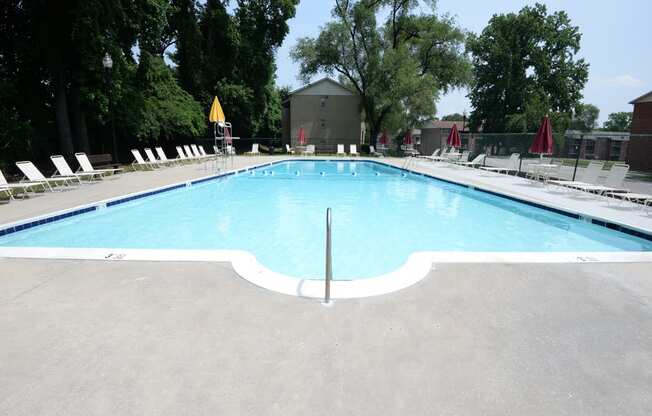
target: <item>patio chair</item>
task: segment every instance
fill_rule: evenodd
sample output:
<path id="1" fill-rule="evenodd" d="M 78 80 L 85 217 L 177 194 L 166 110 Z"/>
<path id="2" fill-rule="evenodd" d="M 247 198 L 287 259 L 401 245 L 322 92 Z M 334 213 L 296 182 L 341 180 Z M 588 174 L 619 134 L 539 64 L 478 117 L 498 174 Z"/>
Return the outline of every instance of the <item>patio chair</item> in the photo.
<path id="1" fill-rule="evenodd" d="M 217 155 L 221 155 L 222 153 L 222 152 L 217 145 L 213 145 L 214 154 Z"/>
<path id="2" fill-rule="evenodd" d="M 432 160 L 438 158 L 440 158 L 439 157 L 441 150 L 442 149 L 437 149 L 430 155 L 420 155 L 419 158 Z"/>
<path id="3" fill-rule="evenodd" d="M 151 148 L 145 148 L 144 151 L 146 155 L 147 159 L 148 162 L 154 165 L 159 166 L 169 165 L 170 163 L 169 161 L 165 162 L 156 158 Z"/>
<path id="4" fill-rule="evenodd" d="M 473 168 L 481 166 L 484 164 L 484 159 L 486 158 L 486 154 L 479 154 L 479 155 L 475 157 L 472 161 L 462 161 L 456 162 L 457 165 L 465 167 L 469 167 Z"/>
<path id="5" fill-rule="evenodd" d="M 156 147 L 155 150 L 157 154 L 160 161 L 167 164 L 178 164 L 179 162 L 178 160 L 170 159 L 168 159 L 162 147 Z"/>
<path id="6" fill-rule="evenodd" d="M 154 169 L 158 167 L 159 167 L 158 163 L 154 163 L 145 161 L 140 153 L 138 149 L 132 149 L 131 152 L 134 157 L 134 162 L 132 162 L 132 166 L 137 167 L 139 167 L 145 169 Z"/>
<path id="7" fill-rule="evenodd" d="M 177 156 L 176 160 L 182 163 L 188 163 L 192 162 L 192 160 L 188 158 L 184 152 L 183 148 L 180 146 L 176 146 Z"/>
<path id="8" fill-rule="evenodd" d="M 346 156 L 346 154 L 344 148 L 344 144 L 337 144 L 337 156 Z"/>
<path id="9" fill-rule="evenodd" d="M 80 171 L 88 173 L 94 173 L 102 175 L 115 174 L 123 170 L 119 168 L 99 169 L 95 169 L 92 165 L 87 155 L 83 152 L 74 153 L 79 165 L 78 173 Z"/>
<path id="10" fill-rule="evenodd" d="M 305 155 L 310 156 L 310 155 L 314 156 L 315 154 L 315 145 L 307 145 L 303 153 Z"/>
<path id="11" fill-rule="evenodd" d="M 506 166 L 502 167 L 497 167 L 481 166 L 480 169 L 490 172 L 499 173 L 503 173 L 508 174 L 513 173 L 515 176 L 518 172 L 518 165 L 520 154 L 518 153 L 513 153 L 510 157 L 506 164 Z"/>
<path id="12" fill-rule="evenodd" d="M 202 161 L 207 159 L 210 157 L 206 156 L 203 156 L 199 150 L 198 146 L 195 144 L 191 144 L 190 147 L 192 151 L 192 155 L 197 159 Z"/>
<path id="13" fill-rule="evenodd" d="M 613 165 L 605 180 L 604 185 L 573 185 L 573 188 L 583 191 L 601 195 L 619 193 L 626 193 L 630 190 L 623 188 L 623 182 L 629 170 L 629 165 Z"/>
<path id="14" fill-rule="evenodd" d="M 259 146 L 259 144 L 257 143 L 253 143 L 252 146 L 251 151 L 245 153 L 246 155 L 250 155 L 255 156 L 260 155 Z"/>
<path id="15" fill-rule="evenodd" d="M 295 151 L 287 144 L 285 144 L 285 146 L 287 154 L 295 154 Z"/>
<path id="16" fill-rule="evenodd" d="M 351 146 L 350 144 L 350 156 L 359 156 L 359 153 L 357 151 L 357 145 L 352 144 Z"/>
<path id="17" fill-rule="evenodd" d="M 52 177 L 76 177 L 79 183 L 81 184 L 81 178 L 88 178 L 89 182 L 93 180 L 96 176 L 100 180 L 102 175 L 100 173 L 92 172 L 88 172 L 74 173 L 63 156 L 59 155 L 54 155 L 50 157 L 56 169 Z"/>
<path id="18" fill-rule="evenodd" d="M 79 182 L 78 178 L 74 176 L 71 177 L 61 176 L 54 178 L 47 178 L 40 172 L 32 162 L 28 161 L 16 162 L 16 165 L 23 174 L 27 181 L 31 183 L 41 182 L 45 183 L 45 186 L 48 190 L 53 191 L 51 184 L 57 186 L 60 182 L 67 186 L 72 185 L 74 181 Z"/>
<path id="19" fill-rule="evenodd" d="M 375 147 L 372 145 L 370 145 L 369 148 L 369 152 L 371 156 L 381 157 L 385 156 L 381 153 L 376 151 Z"/>
<path id="20" fill-rule="evenodd" d="M 599 177 L 602 172 L 604 166 L 604 162 L 590 162 L 588 166 L 579 171 L 579 177 L 581 181 L 553 180 L 549 181 L 550 185 L 551 184 L 568 188 L 573 188 L 576 186 L 580 186 L 593 185 L 597 183 Z"/>
<path id="21" fill-rule="evenodd" d="M 27 196 L 27 192 L 36 187 L 40 187 L 44 190 L 46 190 L 46 182 L 31 182 L 9 183 L 6 179 L 0 170 L 0 192 L 7 194 L 10 199 L 14 199 L 14 193 L 18 193 L 23 195 L 23 199 Z"/>

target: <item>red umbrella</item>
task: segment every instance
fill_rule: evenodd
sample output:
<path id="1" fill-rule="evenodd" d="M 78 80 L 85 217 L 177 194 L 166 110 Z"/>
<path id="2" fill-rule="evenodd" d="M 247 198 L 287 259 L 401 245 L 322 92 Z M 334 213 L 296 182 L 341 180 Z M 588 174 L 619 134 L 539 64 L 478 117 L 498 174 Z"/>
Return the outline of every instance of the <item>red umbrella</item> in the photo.
<path id="1" fill-rule="evenodd" d="M 543 155 L 544 154 L 553 154 L 553 143 L 552 130 L 550 120 L 548 116 L 545 116 L 539 129 L 531 146 L 529 150 L 530 153 Z"/>
<path id="2" fill-rule="evenodd" d="M 455 148 L 461 148 L 461 140 L 456 124 L 453 124 L 452 128 L 448 136 L 447 141 L 447 145 L 451 146 Z"/>
<path id="3" fill-rule="evenodd" d="M 387 134 L 387 130 L 385 129 L 380 139 L 379 138 L 379 143 L 383 145 L 387 145 L 389 141 L 389 138 Z"/>
<path id="4" fill-rule="evenodd" d="M 299 136 L 298 139 L 299 145 L 305 145 L 306 143 L 305 132 L 303 128 L 300 128 L 299 132 Z"/>
<path id="5" fill-rule="evenodd" d="M 404 137 L 403 144 L 406 145 L 411 145 L 412 143 L 412 141 L 411 130 L 407 130 L 406 134 Z"/>

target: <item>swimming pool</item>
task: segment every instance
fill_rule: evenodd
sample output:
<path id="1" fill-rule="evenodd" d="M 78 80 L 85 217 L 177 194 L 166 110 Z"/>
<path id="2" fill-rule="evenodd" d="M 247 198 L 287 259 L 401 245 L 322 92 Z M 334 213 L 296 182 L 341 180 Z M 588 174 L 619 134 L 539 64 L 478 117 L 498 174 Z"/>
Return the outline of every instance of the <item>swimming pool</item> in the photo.
<path id="1" fill-rule="evenodd" d="M 287 161 L 165 192 L 16 232 L 0 237 L 0 247 L 41 247 L 204 250 L 242 250 L 252 253 L 263 266 L 283 275 L 301 279 L 321 279 L 324 272 L 325 209 L 333 208 L 333 271 L 335 280 L 353 280 L 379 276 L 400 268 L 411 253 L 429 251 L 464 252 L 597 252 L 652 251 L 652 241 L 492 194 L 404 171 L 384 164 L 367 161 Z"/>

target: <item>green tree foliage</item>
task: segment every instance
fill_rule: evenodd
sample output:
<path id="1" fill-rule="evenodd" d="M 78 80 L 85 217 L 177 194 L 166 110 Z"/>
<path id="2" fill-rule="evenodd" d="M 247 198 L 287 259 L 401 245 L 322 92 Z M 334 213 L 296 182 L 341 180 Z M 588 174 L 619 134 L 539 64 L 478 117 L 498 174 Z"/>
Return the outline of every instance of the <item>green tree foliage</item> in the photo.
<path id="1" fill-rule="evenodd" d="M 462 49 L 465 35 L 450 16 L 436 14 L 433 1 L 430 13 L 416 13 L 418 0 L 337 0 L 332 12 L 333 20 L 324 27 L 318 37 L 300 39 L 292 52 L 293 59 L 301 64 L 301 75 L 306 82 L 312 77 L 320 73 L 339 75 L 340 81 L 361 95 L 366 121 L 370 129 L 370 137 L 373 143 L 382 128 L 404 128 L 432 117 L 436 113 L 435 103 L 441 94 L 453 88 L 465 85 L 469 81 L 470 66 Z M 387 19 L 379 25 L 376 18 L 385 11 Z"/>
<path id="2" fill-rule="evenodd" d="M 441 120 L 446 121 L 463 121 L 465 118 L 464 114 L 454 113 L 453 114 L 449 114 L 442 117 Z"/>
<path id="3" fill-rule="evenodd" d="M 207 110 L 214 95 L 219 96 L 227 117 L 233 124 L 235 133 L 243 137 L 262 136 L 276 136 L 280 129 L 280 100 L 274 84 L 275 64 L 275 52 L 289 31 L 286 21 L 294 16 L 298 0 L 238 0 L 233 14 L 229 13 L 227 1 L 209 0 L 197 13 L 196 21 L 192 23 L 192 14 L 187 12 L 183 15 L 185 31 L 179 31 L 177 52 L 172 55 L 178 66 L 179 77 L 182 83 Z M 191 8 L 187 0 L 179 0 L 178 8 L 182 10 Z"/>
<path id="4" fill-rule="evenodd" d="M 607 121 L 606 120 L 603 126 L 603 129 L 609 131 L 622 132 L 626 132 L 630 130 L 633 116 L 632 112 L 617 112 L 609 114 Z"/>
<path id="5" fill-rule="evenodd" d="M 288 32 L 287 19 L 293 16 L 298 0 L 250 0 L 197 2 L 193 0 L 88 0 L 34 1 L 8 0 L 0 3 L 0 160 L 10 166 L 18 159 L 46 159 L 47 155 L 57 153 L 70 154 L 75 151 L 111 152 L 110 121 L 115 122 L 119 148 L 124 155 L 135 142 L 183 141 L 206 134 L 206 114 L 214 94 L 222 98 L 229 116 L 244 133 L 272 135 L 278 131 L 281 117 L 280 98 L 274 84 L 274 52 Z M 107 72 L 101 62 L 106 53 L 113 59 L 113 68 Z M 165 59 L 171 59 L 175 65 L 167 65 Z"/>
<path id="6" fill-rule="evenodd" d="M 474 108 L 470 118 L 471 125 L 476 128 L 482 126 L 484 132 L 502 132 L 514 129 L 535 131 L 544 115 L 550 114 L 553 122 L 557 119 L 566 121 L 582 97 L 581 92 L 588 77 L 588 64 L 582 59 L 577 59 L 581 37 L 578 27 L 572 25 L 568 16 L 563 10 L 549 15 L 544 5 L 537 4 L 522 8 L 519 13 L 494 15 L 487 26 L 479 36 L 473 35 L 468 38 L 467 49 L 473 54 L 473 70 L 474 80 L 469 96 Z"/>
<path id="7" fill-rule="evenodd" d="M 571 128 L 576 130 L 587 131 L 591 131 L 597 128 L 597 122 L 599 115 L 600 110 L 595 106 L 591 104 L 585 104 L 581 103 L 576 106 L 575 111 L 573 117 L 571 121 Z"/>

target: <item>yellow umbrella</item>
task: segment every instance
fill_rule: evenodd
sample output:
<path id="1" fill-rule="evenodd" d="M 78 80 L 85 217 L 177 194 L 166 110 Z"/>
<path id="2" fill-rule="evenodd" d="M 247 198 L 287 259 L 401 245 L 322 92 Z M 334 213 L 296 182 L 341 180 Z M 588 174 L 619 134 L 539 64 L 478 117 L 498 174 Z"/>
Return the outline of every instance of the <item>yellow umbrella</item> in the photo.
<path id="1" fill-rule="evenodd" d="M 224 123 L 225 121 L 225 116 L 217 96 L 216 96 L 213 101 L 209 115 L 209 121 L 215 123 Z"/>

